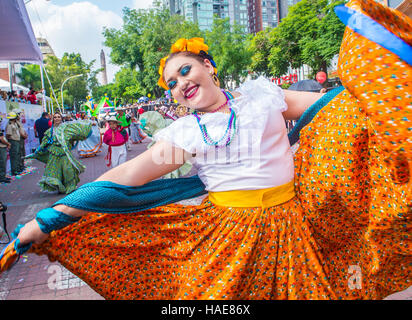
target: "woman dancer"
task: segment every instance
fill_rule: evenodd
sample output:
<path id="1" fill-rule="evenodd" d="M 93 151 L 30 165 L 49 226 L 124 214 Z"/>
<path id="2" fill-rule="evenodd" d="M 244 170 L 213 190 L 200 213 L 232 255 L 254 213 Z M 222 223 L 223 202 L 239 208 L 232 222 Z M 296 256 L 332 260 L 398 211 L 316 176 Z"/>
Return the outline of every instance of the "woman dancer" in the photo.
<path id="1" fill-rule="evenodd" d="M 86 120 L 87 121 L 85 122 L 90 121 L 92 126 L 92 133 L 86 140 L 78 142 L 77 151 L 80 158 L 87 158 L 96 156 L 97 154 L 101 152 L 102 142 L 100 131 L 98 126 L 96 117 L 92 116 L 90 120 Z"/>
<path id="2" fill-rule="evenodd" d="M 172 54 L 161 62 L 159 83 L 170 88 L 174 97 L 179 103 L 195 109 L 195 115 L 179 119 L 157 134 L 158 143 L 143 154 L 102 175 L 95 184 L 110 182 L 128 186 L 141 185 L 179 167 L 184 159 L 191 159 L 198 168 L 199 175 L 210 194 L 200 206 L 167 205 L 136 213 L 119 215 L 91 213 L 58 203 L 52 210 L 67 221 L 76 223 L 50 234 L 50 224 L 38 217 L 20 230 L 18 237 L 20 244 L 38 243 L 31 250 L 39 254 L 47 254 L 51 260 L 57 259 L 106 298 L 135 299 L 332 299 L 381 298 L 407 287 L 411 270 L 410 233 L 410 166 L 411 144 L 406 139 L 410 133 L 410 111 L 411 97 L 407 90 L 412 74 L 410 56 L 399 51 L 395 54 L 350 23 L 362 21 L 361 26 L 375 25 L 381 35 L 384 29 L 410 46 L 411 22 L 404 16 L 368 0 L 354 0 L 337 10 L 342 20 L 357 31 L 346 29 L 340 56 L 339 74 L 346 88 L 314 117 L 313 121 L 302 130 L 294 167 L 283 119 L 296 119 L 318 98 L 318 94 L 283 91 L 264 79 L 248 81 L 233 93 L 222 91 L 217 85 L 215 65 L 201 39 L 179 40 L 172 48 Z M 171 156 L 170 161 L 158 161 L 161 154 Z M 345 19 L 356 14 L 358 19 Z M 255 140 L 258 145 L 247 145 Z M 216 155 L 216 149 L 225 151 Z"/>
<path id="3" fill-rule="evenodd" d="M 148 136 L 142 131 L 141 127 L 141 123 L 138 118 L 137 118 L 134 116 L 132 116 L 131 120 L 130 133 L 131 131 L 130 138 L 133 144 L 137 144 L 142 143 L 142 141 Z"/>
<path id="4" fill-rule="evenodd" d="M 84 171 L 85 167 L 76 159 L 72 155 L 71 151 L 76 142 L 82 140 L 86 139 L 91 132 L 91 123 L 79 122 L 71 122 L 63 123 L 61 114 L 56 112 L 53 116 L 53 126 L 45 132 L 44 137 L 41 144 L 35 152 L 25 158 L 33 158 L 46 163 L 44 174 L 42 178 L 38 183 L 42 191 L 64 193 L 69 194 L 75 190 L 79 181 L 79 174 Z"/>

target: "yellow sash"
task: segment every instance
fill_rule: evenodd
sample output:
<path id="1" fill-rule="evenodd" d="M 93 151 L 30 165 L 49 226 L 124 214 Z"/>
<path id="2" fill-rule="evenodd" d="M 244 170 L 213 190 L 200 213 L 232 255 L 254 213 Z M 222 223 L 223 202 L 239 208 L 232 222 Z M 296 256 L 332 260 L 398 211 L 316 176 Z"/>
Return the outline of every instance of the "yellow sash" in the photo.
<path id="1" fill-rule="evenodd" d="M 294 181 L 292 181 L 283 185 L 275 187 L 255 190 L 240 190 L 216 192 L 209 192 L 209 200 L 216 205 L 230 207 L 259 207 L 266 208 L 278 205 L 287 202 L 295 196 Z"/>

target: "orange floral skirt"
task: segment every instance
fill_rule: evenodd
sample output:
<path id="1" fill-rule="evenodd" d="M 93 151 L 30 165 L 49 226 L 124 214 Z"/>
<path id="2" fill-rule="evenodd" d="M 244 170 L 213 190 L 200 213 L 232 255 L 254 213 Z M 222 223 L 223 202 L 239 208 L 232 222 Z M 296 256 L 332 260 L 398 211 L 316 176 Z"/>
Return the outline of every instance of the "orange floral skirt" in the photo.
<path id="1" fill-rule="evenodd" d="M 298 199 L 294 198 L 285 204 L 263 210 L 259 208 L 231 208 L 216 206 L 206 199 L 200 206 L 169 205 L 133 214 L 89 214 L 72 226 L 52 234 L 50 240 L 40 246 L 52 261 L 57 260 L 85 281 L 106 299 L 295 299 L 326 299 L 335 297 L 329 283 L 321 252 L 312 235 L 310 226 L 304 217 Z"/>

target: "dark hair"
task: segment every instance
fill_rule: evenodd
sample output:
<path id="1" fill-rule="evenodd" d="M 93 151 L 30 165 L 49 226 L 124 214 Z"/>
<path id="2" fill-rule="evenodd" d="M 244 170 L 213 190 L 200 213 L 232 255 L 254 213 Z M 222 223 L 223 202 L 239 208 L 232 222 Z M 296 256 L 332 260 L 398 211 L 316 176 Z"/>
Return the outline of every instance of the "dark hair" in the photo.
<path id="1" fill-rule="evenodd" d="M 42 117 L 44 117 L 48 115 L 48 112 L 43 112 L 42 115 Z"/>

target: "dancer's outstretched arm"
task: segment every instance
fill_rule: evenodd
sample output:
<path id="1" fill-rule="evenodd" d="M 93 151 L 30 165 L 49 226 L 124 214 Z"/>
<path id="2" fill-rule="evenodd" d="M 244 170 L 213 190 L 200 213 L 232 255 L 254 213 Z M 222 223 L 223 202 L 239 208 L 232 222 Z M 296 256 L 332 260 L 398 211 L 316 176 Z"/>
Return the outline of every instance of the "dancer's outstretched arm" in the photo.
<path id="1" fill-rule="evenodd" d="M 96 181 L 108 181 L 127 186 L 140 186 L 145 184 L 177 169 L 185 163 L 192 155 L 181 149 L 173 146 L 166 142 L 160 141 L 143 153 L 136 157 L 110 170 L 99 177 Z M 31 242 L 38 244 L 47 239 L 48 235 L 41 231 L 37 221 L 33 219 L 24 226 L 20 231 L 18 237 L 22 246 Z M 72 208 L 65 205 L 56 205 L 54 209 L 73 217 L 80 217 L 88 213 L 88 211 Z"/>
<path id="2" fill-rule="evenodd" d="M 286 120 L 298 120 L 307 109 L 322 97 L 324 93 L 307 92 L 287 90 L 283 90 L 285 97 L 285 101 L 289 108 L 282 114 Z"/>

